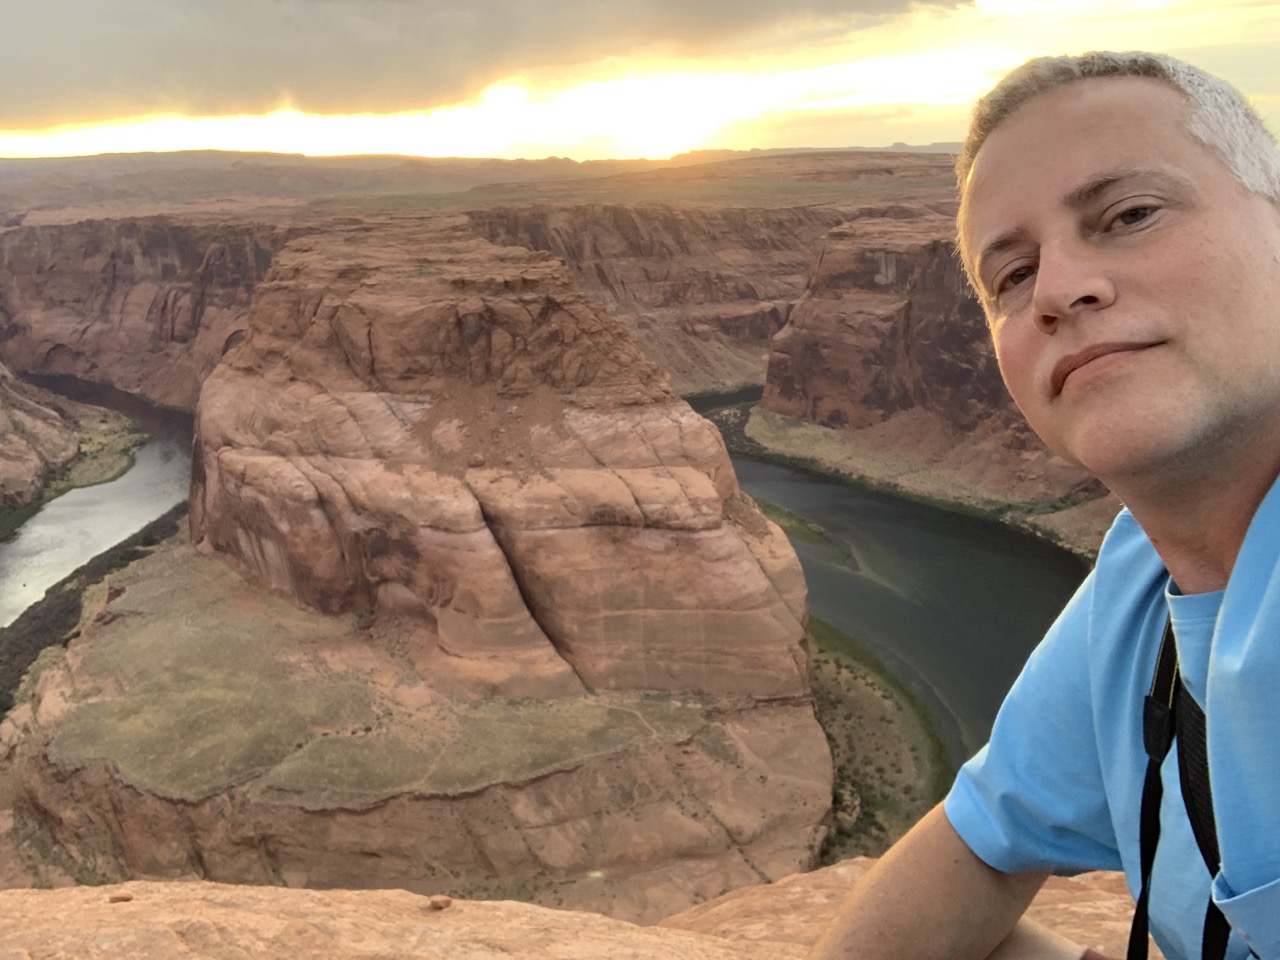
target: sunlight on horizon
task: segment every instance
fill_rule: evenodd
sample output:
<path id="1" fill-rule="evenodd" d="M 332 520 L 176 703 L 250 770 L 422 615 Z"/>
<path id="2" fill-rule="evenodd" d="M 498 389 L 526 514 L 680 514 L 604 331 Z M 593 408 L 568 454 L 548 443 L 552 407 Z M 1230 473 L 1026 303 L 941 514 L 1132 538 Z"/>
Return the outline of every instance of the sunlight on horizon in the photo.
<path id="1" fill-rule="evenodd" d="M 705 146 L 720 128 L 772 114 L 896 105 L 934 105 L 953 102 L 962 108 L 990 82 L 992 70 L 965 52 L 944 52 L 862 60 L 754 76 L 740 73 L 671 73 L 593 81 L 541 94 L 510 81 L 496 84 L 468 103 L 432 110 L 383 115 L 321 116 L 286 107 L 258 116 L 189 117 L 177 114 L 143 116 L 99 124 L 71 125 L 36 131 L 0 131 L 0 156 L 25 158 L 210 149 L 331 156 L 358 154 L 513 158 L 557 155 L 585 159 L 642 157 L 660 159 Z"/>
<path id="2" fill-rule="evenodd" d="M 1138 36 L 1154 50 L 1244 43 L 1280 26 L 1276 5 L 1234 0 L 1209 6 L 1195 0 L 976 0 L 974 5 L 943 12 L 918 7 L 895 20 L 798 53 L 763 50 L 736 61 L 615 61 L 597 66 L 613 74 L 558 88 L 549 78 L 514 77 L 493 84 L 469 101 L 434 109 L 390 114 L 317 115 L 286 105 L 262 115 L 210 116 L 158 114 L 31 130 L 0 130 L 0 157 L 26 158 L 209 149 L 327 156 L 386 154 L 429 157 L 537 158 L 556 155 L 582 160 L 609 158 L 665 158 L 695 149 L 788 146 L 874 146 L 913 136 L 923 140 L 960 139 L 970 103 L 1003 72 L 1032 54 L 1093 48 L 1096 36 Z M 847 133 L 845 142 L 801 143 L 758 142 L 791 129 L 811 138 L 834 140 Z M 877 117 L 902 117 L 900 125 L 885 124 L 882 143 L 866 143 Z M 1277 91 L 1257 91 L 1267 104 L 1276 103 Z"/>

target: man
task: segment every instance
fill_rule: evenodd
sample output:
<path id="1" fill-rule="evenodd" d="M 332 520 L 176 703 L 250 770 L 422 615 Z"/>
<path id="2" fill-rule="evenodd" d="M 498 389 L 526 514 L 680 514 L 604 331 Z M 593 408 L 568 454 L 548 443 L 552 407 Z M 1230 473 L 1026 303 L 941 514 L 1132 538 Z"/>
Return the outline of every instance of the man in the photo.
<path id="1" fill-rule="evenodd" d="M 1142 715 L 1166 625 L 1170 623 L 1184 687 L 1207 718 L 1204 737 L 1221 868 L 1213 876 L 1201 855 L 1180 786 L 1182 727 L 1166 762 L 1152 770 L 1163 791 L 1148 910 L 1152 933 L 1169 960 L 1198 958 L 1211 896 L 1232 929 L 1225 956 L 1280 959 L 1280 486 L 1280 165 L 1274 141 L 1244 99 L 1229 85 L 1170 58 L 1143 53 L 1031 60 L 980 102 L 958 164 L 961 191 L 960 254 L 986 312 L 1004 382 L 1033 428 L 1056 452 L 1100 477 L 1127 505 L 1105 540 L 1095 569 L 1029 661 L 999 714 L 989 745 L 964 767 L 947 798 L 891 850 L 854 890 L 810 958 L 1079 957 L 1082 952 L 1018 920 L 1049 872 L 1124 868 L 1135 894 L 1143 887 L 1139 830 L 1146 766 Z"/>

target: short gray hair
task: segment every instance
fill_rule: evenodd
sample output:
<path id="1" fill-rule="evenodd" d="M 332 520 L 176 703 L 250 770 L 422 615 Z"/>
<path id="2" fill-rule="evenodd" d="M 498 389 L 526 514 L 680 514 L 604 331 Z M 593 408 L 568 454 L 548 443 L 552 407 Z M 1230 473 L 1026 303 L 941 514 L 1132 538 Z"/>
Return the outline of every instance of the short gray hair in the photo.
<path id="1" fill-rule="evenodd" d="M 1090 78 L 1123 77 L 1145 77 L 1164 82 L 1181 91 L 1188 103 L 1188 128 L 1191 135 L 1217 152 L 1236 179 L 1248 190 L 1273 200 L 1280 200 L 1280 158 L 1275 139 L 1246 98 L 1232 84 L 1168 55 L 1137 52 L 1093 52 L 1077 56 L 1043 57 L 1030 60 L 1011 72 L 975 105 L 967 135 L 956 162 L 957 181 L 962 192 L 978 151 L 992 132 L 1021 106 L 1041 94 Z"/>

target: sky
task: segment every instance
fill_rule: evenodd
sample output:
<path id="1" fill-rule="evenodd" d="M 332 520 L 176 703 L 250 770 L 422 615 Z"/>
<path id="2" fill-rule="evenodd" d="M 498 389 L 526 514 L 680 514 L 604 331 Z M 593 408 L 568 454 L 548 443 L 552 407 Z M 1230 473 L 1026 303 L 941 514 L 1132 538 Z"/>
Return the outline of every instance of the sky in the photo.
<path id="1" fill-rule="evenodd" d="M 1135 47 L 1171 53 L 1231 80 L 1251 98 L 1274 132 L 1280 130 L 1280 3 L 1243 0 L 508 0 L 0 0 L 0 157 L 34 157 L 186 149 L 254 150 L 314 155 L 381 154 L 496 157 L 661 158 L 692 150 L 921 144 L 962 139 L 969 107 L 1002 73 L 1030 56 Z"/>

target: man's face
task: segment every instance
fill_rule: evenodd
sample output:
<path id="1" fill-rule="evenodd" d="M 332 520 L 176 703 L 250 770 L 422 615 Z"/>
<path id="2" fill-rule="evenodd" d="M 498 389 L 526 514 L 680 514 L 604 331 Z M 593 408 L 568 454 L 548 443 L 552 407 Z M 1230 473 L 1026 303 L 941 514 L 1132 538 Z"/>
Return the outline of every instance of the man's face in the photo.
<path id="1" fill-rule="evenodd" d="M 977 278 L 1004 381 L 1033 428 L 1051 448 L 1122 491 L 1126 481 L 1202 479 L 1264 442 L 1272 459 L 1280 449 L 1280 213 L 1275 204 L 1241 188 L 1216 154 L 1187 133 L 1182 93 L 1160 82 L 1136 77 L 1080 81 L 1029 101 L 997 128 L 981 148 L 966 187 L 960 242 Z"/>

